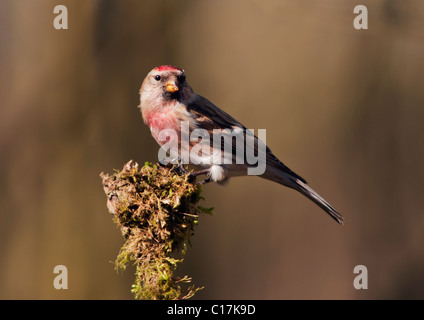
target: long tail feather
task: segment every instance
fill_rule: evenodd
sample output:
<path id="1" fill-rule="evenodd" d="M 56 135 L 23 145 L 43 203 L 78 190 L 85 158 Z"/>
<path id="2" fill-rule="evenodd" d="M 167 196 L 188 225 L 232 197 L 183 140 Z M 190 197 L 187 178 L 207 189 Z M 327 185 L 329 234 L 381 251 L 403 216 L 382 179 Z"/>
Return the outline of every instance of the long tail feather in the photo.
<path id="1" fill-rule="evenodd" d="M 337 222 L 342 225 L 344 224 L 344 220 L 343 216 L 315 191 L 307 185 L 306 181 L 298 176 L 293 174 L 293 172 L 286 167 L 278 167 L 280 168 L 270 167 L 262 177 L 266 179 L 271 180 L 278 183 L 298 191 L 304 195 L 311 200 L 321 208 L 328 214 Z"/>
<path id="2" fill-rule="evenodd" d="M 320 207 L 327 213 L 335 220 L 340 224 L 343 225 L 344 223 L 344 219 L 342 215 L 335 209 L 324 199 L 317 193 L 311 188 L 300 180 L 296 179 L 296 185 L 299 187 L 295 188 L 315 203 Z"/>

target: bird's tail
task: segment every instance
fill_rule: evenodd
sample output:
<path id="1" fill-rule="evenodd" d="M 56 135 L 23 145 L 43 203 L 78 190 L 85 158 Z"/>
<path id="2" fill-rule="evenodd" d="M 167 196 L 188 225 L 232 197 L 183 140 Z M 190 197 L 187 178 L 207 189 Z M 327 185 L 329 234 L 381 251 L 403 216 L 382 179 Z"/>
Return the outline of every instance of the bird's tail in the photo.
<path id="1" fill-rule="evenodd" d="M 344 224 L 344 219 L 342 215 L 335 209 L 324 199 L 320 195 L 307 185 L 305 180 L 300 177 L 296 175 L 291 174 L 291 172 L 286 172 L 278 170 L 278 173 L 274 171 L 272 174 L 266 174 L 262 177 L 274 181 L 278 183 L 294 189 L 298 191 L 304 195 L 311 200 L 321 208 L 335 220 L 342 225 Z"/>
<path id="2" fill-rule="evenodd" d="M 335 220 L 340 224 L 343 225 L 344 223 L 344 219 L 342 215 L 335 209 L 324 199 L 316 192 L 306 184 L 301 181 L 297 179 L 296 178 L 296 183 L 297 187 L 295 189 L 297 190 L 307 197 L 320 207 Z"/>

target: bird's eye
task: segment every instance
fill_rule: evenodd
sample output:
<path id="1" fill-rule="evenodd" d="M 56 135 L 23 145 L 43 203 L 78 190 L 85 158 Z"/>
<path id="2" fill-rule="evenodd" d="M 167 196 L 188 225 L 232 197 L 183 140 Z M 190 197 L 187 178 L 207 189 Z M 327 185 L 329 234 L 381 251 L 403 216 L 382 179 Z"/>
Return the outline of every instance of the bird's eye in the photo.
<path id="1" fill-rule="evenodd" d="M 178 77 L 178 81 L 181 83 L 184 83 L 186 79 L 186 78 L 184 74 L 183 74 Z"/>
<path id="2" fill-rule="evenodd" d="M 155 78 L 155 80 L 160 81 L 161 80 L 161 76 L 160 75 L 156 75 Z"/>

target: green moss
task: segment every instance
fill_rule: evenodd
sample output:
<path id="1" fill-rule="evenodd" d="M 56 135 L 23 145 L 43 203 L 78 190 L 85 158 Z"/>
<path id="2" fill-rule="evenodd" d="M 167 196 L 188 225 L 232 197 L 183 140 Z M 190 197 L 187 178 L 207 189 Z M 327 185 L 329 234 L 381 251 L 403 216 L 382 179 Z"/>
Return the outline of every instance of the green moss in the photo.
<path id="1" fill-rule="evenodd" d="M 115 263 L 117 269 L 125 270 L 127 265 L 132 262 L 136 265 L 136 280 L 131 289 L 137 299 L 184 299 L 192 296 L 200 289 L 190 284 L 192 279 L 187 276 L 180 278 L 173 275 L 178 264 L 182 263 L 187 249 L 186 243 L 190 243 L 190 238 L 193 234 L 194 226 L 198 224 L 198 218 L 201 213 L 212 213 L 213 208 L 204 208 L 197 203 L 201 200 L 205 200 L 201 196 L 201 186 L 194 183 L 188 174 L 181 174 L 172 166 L 163 166 L 146 163 L 141 169 L 136 162 L 130 161 L 124 166 L 123 170 L 112 175 L 102 174 L 103 184 L 108 200 L 108 209 L 112 213 L 114 222 L 120 227 L 125 242 L 119 253 Z"/>

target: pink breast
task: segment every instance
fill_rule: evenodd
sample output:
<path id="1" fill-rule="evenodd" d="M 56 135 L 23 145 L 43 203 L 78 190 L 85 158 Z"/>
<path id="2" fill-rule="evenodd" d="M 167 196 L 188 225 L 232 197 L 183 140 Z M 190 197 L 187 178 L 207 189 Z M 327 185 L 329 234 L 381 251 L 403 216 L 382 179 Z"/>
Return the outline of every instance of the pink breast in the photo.
<path id="1" fill-rule="evenodd" d="M 158 141 L 158 137 L 160 132 L 165 129 L 172 129 L 176 131 L 179 136 L 180 132 L 180 128 L 178 124 L 178 121 L 172 111 L 162 111 L 160 112 L 156 112 L 145 115 L 145 122 L 149 127 L 153 136 L 158 143 L 162 145 L 166 141 Z"/>

